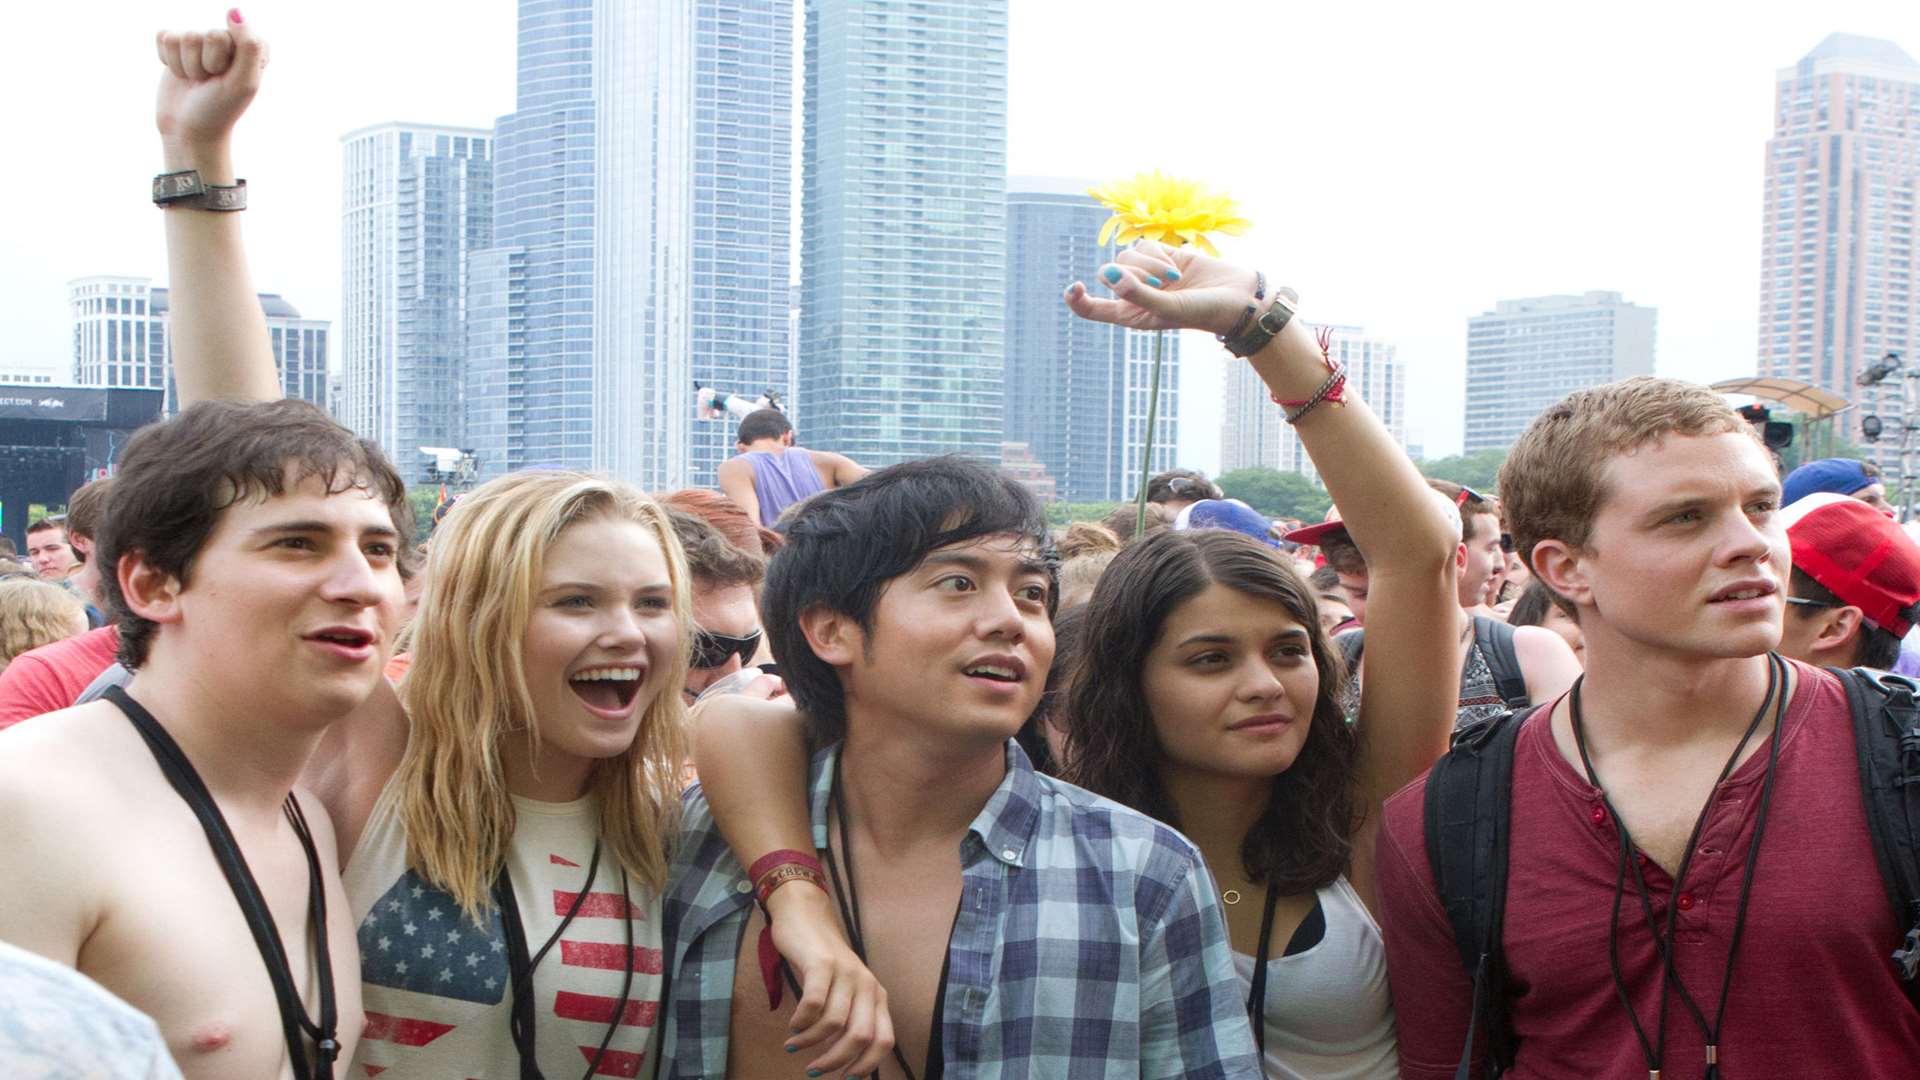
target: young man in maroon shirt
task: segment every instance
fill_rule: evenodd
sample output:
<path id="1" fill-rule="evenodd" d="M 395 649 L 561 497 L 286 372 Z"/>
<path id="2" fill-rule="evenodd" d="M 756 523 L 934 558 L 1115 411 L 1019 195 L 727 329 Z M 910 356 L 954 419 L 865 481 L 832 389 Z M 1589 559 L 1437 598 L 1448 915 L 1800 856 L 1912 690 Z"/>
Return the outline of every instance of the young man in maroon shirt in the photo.
<path id="1" fill-rule="evenodd" d="M 1640 378 L 1575 393 L 1537 418 L 1509 455 L 1499 483 L 1516 546 L 1542 581 L 1577 605 L 1587 645 L 1584 682 L 1525 721 L 1514 750 L 1508 886 L 1502 941 L 1515 1057 L 1509 1078 L 1703 1076 L 1714 1059 L 1721 1077 L 1909 1076 L 1920 1057 L 1920 1016 L 1887 957 L 1900 939 L 1867 830 L 1847 697 L 1833 675 L 1767 655 L 1780 644 L 1790 547 L 1776 512 L 1781 488 L 1765 451 L 1741 418 L 1709 390 L 1668 380 Z M 1377 863 L 1403 1073 L 1410 1080 L 1453 1078 L 1472 1014 L 1472 984 L 1435 891 L 1423 830 L 1424 778 L 1388 800 Z M 1672 952 L 1672 978 L 1663 978 L 1663 950 Z"/>

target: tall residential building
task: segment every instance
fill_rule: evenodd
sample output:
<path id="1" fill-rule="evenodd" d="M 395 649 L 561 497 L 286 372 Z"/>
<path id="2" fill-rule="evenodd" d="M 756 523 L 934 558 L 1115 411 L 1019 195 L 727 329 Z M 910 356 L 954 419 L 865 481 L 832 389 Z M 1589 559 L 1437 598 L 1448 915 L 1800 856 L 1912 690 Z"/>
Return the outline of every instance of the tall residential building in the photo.
<path id="1" fill-rule="evenodd" d="M 1229 365 L 1225 388 L 1221 472 L 1257 467 L 1297 473 L 1318 482 L 1320 477 L 1292 427 L 1284 422 L 1284 410 L 1277 405 L 1249 363 L 1236 362 Z M 1369 335 L 1358 326 L 1330 325 L 1329 357 L 1347 368 L 1349 384 L 1383 422 L 1396 443 L 1406 447 L 1405 373 L 1394 344 Z"/>
<path id="2" fill-rule="evenodd" d="M 997 462 L 1002 444 L 1004 355 L 1007 50 L 1007 0 L 808 0 L 805 8 L 801 316 L 797 404 L 800 441 L 847 454 L 868 467 L 952 451 Z"/>
<path id="3" fill-rule="evenodd" d="M 1007 200 L 1007 238 L 1005 440 L 1026 446 L 1054 481 L 1060 498 L 1073 503 L 1124 500 L 1137 492 L 1151 379 L 1152 335 L 1074 317 L 1062 301 L 1063 286 L 1077 280 L 1092 283 L 1097 269 L 1114 258 L 1116 247 L 1097 244 L 1099 229 L 1110 214 L 1085 193 L 1086 184 L 1018 178 L 1010 182 Z M 1178 436 L 1179 334 L 1165 334 L 1161 399 L 1155 434 L 1153 472 L 1174 467 Z"/>
<path id="4" fill-rule="evenodd" d="M 419 447 L 465 447 L 464 407 L 468 254 L 489 247 L 492 230 L 491 131 L 464 128 L 388 123 L 353 131 L 342 138 L 344 164 L 341 398 L 334 405 L 341 422 L 381 444 L 407 483 L 424 483 L 427 463 Z"/>
<path id="5" fill-rule="evenodd" d="M 791 0 L 696 0 L 693 39 L 690 358 L 692 383 L 755 396 L 771 388 L 791 401 L 792 347 L 790 286 L 793 208 L 792 130 L 794 5 Z M 687 483 L 715 487 L 718 465 L 735 452 L 736 423 L 693 421 Z M 670 403 L 689 415 L 685 394 Z"/>
<path id="6" fill-rule="evenodd" d="M 1654 368 L 1656 309 L 1625 302 L 1619 292 L 1590 291 L 1578 296 L 1558 295 L 1499 301 L 1494 310 L 1469 319 L 1463 450 L 1467 453 L 1510 447 L 1535 417 L 1571 391 L 1636 375 L 1652 374 Z"/>
<path id="7" fill-rule="evenodd" d="M 1868 390 L 1855 386 L 1855 376 L 1891 351 L 1910 364 L 1920 360 L 1920 291 L 1916 291 L 1916 188 L 1920 186 L 1920 64 L 1890 41 L 1833 33 L 1795 65 L 1776 72 L 1774 132 L 1767 145 L 1760 301 L 1758 373 L 1814 383 L 1863 405 L 1855 418 L 1880 410 L 1882 390 L 1893 415 L 1898 415 L 1899 379 Z"/>
<path id="8" fill-rule="evenodd" d="M 522 0 L 519 4 L 516 111 L 497 120 L 494 139 L 493 247 L 474 254 L 469 261 L 467 446 L 475 451 L 482 479 L 533 465 L 593 468 L 594 364 L 595 111 L 593 57 L 594 0 Z"/>
<path id="9" fill-rule="evenodd" d="M 731 427 L 694 421 L 695 383 L 752 393 L 788 382 L 792 0 L 520 0 L 518 108 L 496 126 L 494 246 L 470 261 L 468 439 L 484 477 L 534 464 L 602 470 L 653 490 L 706 481 L 733 447 Z"/>
<path id="10" fill-rule="evenodd" d="M 74 326 L 72 382 L 76 385 L 165 390 L 165 412 L 170 415 L 179 408 L 173 377 L 167 288 L 154 288 L 148 278 L 123 276 L 91 276 L 69 283 L 69 304 Z M 284 393 L 329 408 L 327 344 L 330 323 L 301 317 L 297 309 L 278 294 L 258 294 L 267 323 L 272 351 Z"/>

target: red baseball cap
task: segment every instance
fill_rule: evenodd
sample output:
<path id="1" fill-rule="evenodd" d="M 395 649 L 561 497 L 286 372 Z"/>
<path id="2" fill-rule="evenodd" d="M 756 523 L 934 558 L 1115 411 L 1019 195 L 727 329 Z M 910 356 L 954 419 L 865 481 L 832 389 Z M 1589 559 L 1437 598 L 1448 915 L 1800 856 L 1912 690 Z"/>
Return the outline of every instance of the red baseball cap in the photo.
<path id="1" fill-rule="evenodd" d="M 1847 495 L 1820 493 L 1804 496 L 1782 512 L 1794 564 L 1848 605 L 1859 608 L 1868 621 L 1903 638 L 1913 626 L 1920 601 L 1920 546 L 1895 522 L 1875 508 Z"/>

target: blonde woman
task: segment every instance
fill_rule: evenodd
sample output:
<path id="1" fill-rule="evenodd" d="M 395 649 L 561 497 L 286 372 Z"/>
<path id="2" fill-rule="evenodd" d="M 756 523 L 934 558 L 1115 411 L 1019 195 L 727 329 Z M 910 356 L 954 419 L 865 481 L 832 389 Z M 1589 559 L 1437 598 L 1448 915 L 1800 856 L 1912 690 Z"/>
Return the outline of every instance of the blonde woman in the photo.
<path id="1" fill-rule="evenodd" d="M 651 1060 L 662 975 L 659 909 L 669 843 L 677 827 L 678 772 L 685 755 L 684 681 L 689 598 L 683 556 L 661 509 L 631 486 L 583 474 L 538 470 L 493 480 L 462 499 L 436 532 L 412 639 L 416 659 L 400 690 L 408 716 L 407 739 L 397 761 L 352 763 L 390 777 L 365 814 L 343 823 L 357 838 L 344 874 L 358 929 L 368 1023 L 356 1063 L 390 1077 L 634 1075 Z"/>
<path id="2" fill-rule="evenodd" d="M 0 580 L 0 670 L 4 670 L 15 657 L 30 650 L 85 632 L 88 626 L 84 605 L 72 592 L 56 584 L 27 577 Z"/>

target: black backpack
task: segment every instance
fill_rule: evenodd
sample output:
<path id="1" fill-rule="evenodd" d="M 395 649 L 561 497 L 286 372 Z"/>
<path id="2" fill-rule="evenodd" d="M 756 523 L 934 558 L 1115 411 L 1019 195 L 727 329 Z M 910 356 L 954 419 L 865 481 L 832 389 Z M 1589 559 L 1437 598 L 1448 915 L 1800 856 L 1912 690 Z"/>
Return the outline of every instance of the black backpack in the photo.
<path id="1" fill-rule="evenodd" d="M 1509 709 L 1518 710 L 1526 708 L 1531 702 L 1514 645 L 1514 628 L 1496 619 L 1475 615 L 1473 619 L 1474 639 L 1487 661 L 1498 694 Z M 1357 671 L 1365 646 L 1364 629 L 1356 629 L 1337 634 L 1334 641 L 1344 656 L 1349 674 Z"/>
<path id="2" fill-rule="evenodd" d="M 1424 801 L 1425 844 L 1438 896 L 1450 922 L 1461 961 L 1473 981 L 1472 1011 L 1456 1080 L 1470 1080 L 1476 1033 L 1485 1028 L 1488 1075 L 1496 1078 L 1512 1066 L 1516 1044 L 1507 1010 L 1506 975 L 1501 950 L 1507 884 L 1511 783 L 1517 733 L 1537 708 L 1498 717 L 1468 732 L 1429 772 Z M 1898 925 L 1907 928 L 1890 956 L 1911 1000 L 1920 1003 L 1920 823 L 1920 682 L 1868 668 L 1828 669 L 1840 678 L 1850 702 L 1859 761 L 1863 801 L 1876 857 Z"/>

